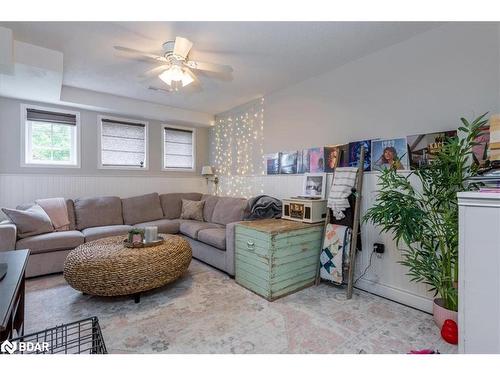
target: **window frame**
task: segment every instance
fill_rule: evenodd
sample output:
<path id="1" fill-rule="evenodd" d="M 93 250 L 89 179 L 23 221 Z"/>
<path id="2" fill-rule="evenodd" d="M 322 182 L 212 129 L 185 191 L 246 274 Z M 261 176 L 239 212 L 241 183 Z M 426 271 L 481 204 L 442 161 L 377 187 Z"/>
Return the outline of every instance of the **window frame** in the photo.
<path id="1" fill-rule="evenodd" d="M 20 162 L 20 167 L 33 168 L 81 168 L 81 131 L 80 112 L 66 109 L 33 105 L 22 103 L 20 106 L 20 149 L 21 153 Z M 54 163 L 43 162 L 39 163 L 28 162 L 27 153 L 31 148 L 32 140 L 28 137 L 32 134 L 28 128 L 27 113 L 28 109 L 34 109 L 38 110 L 75 115 L 76 125 L 75 134 L 75 139 L 73 143 L 75 148 L 74 152 L 76 160 L 74 164 Z"/>
<path id="2" fill-rule="evenodd" d="M 149 171 L 149 122 L 144 120 L 102 115 L 98 115 L 97 118 L 98 132 L 97 136 L 98 140 L 98 153 L 97 168 L 99 169 L 137 171 Z M 106 166 L 102 164 L 102 139 L 103 119 L 108 119 L 116 121 L 130 122 L 143 124 L 145 129 L 145 137 L 144 141 L 145 147 L 145 158 L 143 167 L 123 166 Z"/>
<path id="3" fill-rule="evenodd" d="M 182 126 L 177 125 L 163 124 L 161 128 L 162 133 L 161 140 L 162 144 L 161 145 L 161 163 L 162 171 L 173 172 L 171 171 L 184 172 L 195 172 L 197 167 L 196 158 L 196 128 L 192 127 Z M 179 168 L 165 167 L 165 145 L 166 141 L 165 136 L 165 128 L 173 129 L 186 130 L 192 132 L 192 168 Z"/>

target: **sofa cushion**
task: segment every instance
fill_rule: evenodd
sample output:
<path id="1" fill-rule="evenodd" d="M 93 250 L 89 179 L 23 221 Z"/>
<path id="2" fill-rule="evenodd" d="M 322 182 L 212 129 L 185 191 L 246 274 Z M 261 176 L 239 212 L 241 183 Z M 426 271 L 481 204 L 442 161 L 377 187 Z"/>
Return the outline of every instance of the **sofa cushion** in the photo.
<path id="1" fill-rule="evenodd" d="M 73 230 L 64 231 L 41 234 L 19 240 L 16 244 L 16 249 L 30 249 L 32 254 L 42 253 L 63 250 L 72 249 L 84 243 L 84 236 L 81 232 Z"/>
<path id="2" fill-rule="evenodd" d="M 85 242 L 90 242 L 102 238 L 113 236 L 124 235 L 128 233 L 133 227 L 128 225 L 113 225 L 109 226 L 104 226 L 87 228 L 82 230 L 82 232 L 85 237 Z"/>
<path id="3" fill-rule="evenodd" d="M 180 220 L 180 233 L 181 233 L 194 239 L 198 239 L 197 236 L 199 231 L 204 229 L 217 228 L 222 228 L 224 226 L 216 224 L 197 221 L 191 220 Z"/>
<path id="4" fill-rule="evenodd" d="M 243 198 L 223 197 L 219 197 L 216 205 L 215 206 L 211 220 L 211 222 L 221 224 L 226 224 L 243 220 L 245 212 L 247 205 L 247 200 Z"/>
<path id="5" fill-rule="evenodd" d="M 54 228 L 50 218 L 41 206 L 36 204 L 25 210 L 2 208 L 2 210 L 17 227 L 17 238 L 24 238 L 40 234 L 53 232 Z"/>
<path id="6" fill-rule="evenodd" d="M 204 201 L 194 201 L 190 200 L 182 199 L 182 209 L 180 218 L 183 219 L 192 220 L 203 221 L 203 213 Z"/>
<path id="7" fill-rule="evenodd" d="M 69 230 L 76 230 L 76 220 L 75 216 L 74 203 L 72 199 L 65 199 L 67 209 L 68 213 L 68 218 L 70 222 L 69 226 Z M 26 210 L 34 205 L 36 203 L 30 203 L 26 204 L 22 204 L 17 206 L 16 209 L 21 210 Z"/>
<path id="8" fill-rule="evenodd" d="M 77 229 L 81 230 L 86 228 L 104 226 L 117 225 L 121 225 L 123 224 L 121 199 L 119 197 L 110 196 L 106 197 L 78 198 L 74 202 Z"/>
<path id="9" fill-rule="evenodd" d="M 133 226 L 139 228 L 144 228 L 148 226 L 154 226 L 158 227 L 158 233 L 171 234 L 177 234 L 179 231 L 180 224 L 178 220 L 161 219 L 159 220 L 151 221 L 142 223 L 138 223 Z"/>
<path id="10" fill-rule="evenodd" d="M 160 195 L 161 206 L 162 206 L 164 217 L 167 219 L 176 219 L 180 218 L 182 207 L 182 199 L 197 201 L 201 200 L 202 193 L 169 193 Z"/>
<path id="11" fill-rule="evenodd" d="M 203 229 L 198 232 L 198 241 L 200 241 L 213 246 L 219 249 L 224 250 L 226 249 L 226 232 L 225 228 L 212 228 L 210 229 Z"/>
<path id="12" fill-rule="evenodd" d="M 76 230 L 76 219 L 75 214 L 74 201 L 71 199 L 66 199 L 66 204 L 68 212 L 68 217 L 70 222 L 69 226 L 69 230 Z"/>
<path id="13" fill-rule="evenodd" d="M 122 199 L 122 205 L 124 224 L 131 225 L 139 223 L 156 220 L 163 218 L 163 214 L 158 193 L 149 194 L 138 196 Z"/>
<path id="14" fill-rule="evenodd" d="M 201 199 L 201 200 L 205 201 L 204 208 L 203 217 L 204 215 L 204 221 L 211 222 L 214 209 L 219 197 L 212 195 L 204 194 Z"/>

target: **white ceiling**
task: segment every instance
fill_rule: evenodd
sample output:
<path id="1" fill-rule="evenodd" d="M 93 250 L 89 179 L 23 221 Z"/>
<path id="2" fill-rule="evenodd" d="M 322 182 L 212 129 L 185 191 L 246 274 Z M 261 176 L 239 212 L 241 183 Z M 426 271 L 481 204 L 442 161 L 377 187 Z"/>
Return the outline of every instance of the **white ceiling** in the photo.
<path id="1" fill-rule="evenodd" d="M 0 25 L 13 30 L 14 39 L 63 52 L 64 56 L 63 85 L 122 96 L 172 106 L 214 114 L 219 113 L 258 97 L 333 69 L 361 57 L 441 25 L 440 23 L 388 22 L 4 22 Z M 113 46 L 120 45 L 151 52 L 159 53 L 163 42 L 176 36 L 186 37 L 195 43 L 190 55 L 190 59 L 231 65 L 234 69 L 232 81 L 221 81 L 208 76 L 199 76 L 204 89 L 199 92 L 183 92 L 175 94 L 156 92 L 146 89 L 151 83 L 160 87 L 161 81 L 157 78 L 144 83 L 136 76 L 155 65 L 149 63 L 126 59 L 114 51 Z"/>

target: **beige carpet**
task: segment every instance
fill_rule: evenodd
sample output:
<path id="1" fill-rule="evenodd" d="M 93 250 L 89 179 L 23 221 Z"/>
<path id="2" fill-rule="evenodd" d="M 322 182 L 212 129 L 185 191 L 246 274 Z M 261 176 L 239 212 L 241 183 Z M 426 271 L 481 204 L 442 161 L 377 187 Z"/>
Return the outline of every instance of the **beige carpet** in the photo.
<path id="1" fill-rule="evenodd" d="M 413 349 L 436 348 L 442 353 L 455 353 L 457 348 L 443 341 L 430 315 L 370 294 L 356 290 L 352 300 L 346 301 L 343 290 L 327 285 L 312 287 L 273 302 L 269 302 L 239 286 L 228 276 L 202 263 L 193 260 L 187 274 L 174 284 L 143 294 L 140 304 L 135 304 L 131 298 L 106 298 L 83 295 L 68 286 L 61 275 L 49 276 L 27 280 L 26 333 L 96 315 L 99 319 L 109 353 L 405 353 Z"/>

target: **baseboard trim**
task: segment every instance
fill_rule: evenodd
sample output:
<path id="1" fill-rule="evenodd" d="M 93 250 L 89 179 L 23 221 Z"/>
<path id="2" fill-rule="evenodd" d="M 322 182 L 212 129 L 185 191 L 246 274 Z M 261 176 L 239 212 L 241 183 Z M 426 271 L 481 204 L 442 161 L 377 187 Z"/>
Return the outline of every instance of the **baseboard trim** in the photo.
<path id="1" fill-rule="evenodd" d="M 423 311 L 428 313 L 432 313 L 433 300 L 417 295 L 408 292 L 400 289 L 361 278 L 355 285 L 357 288 L 406 305 Z"/>

